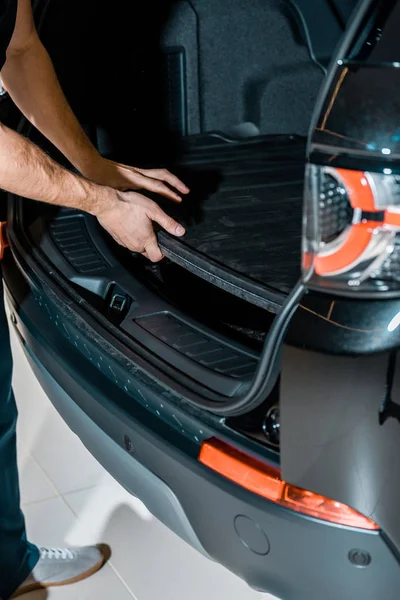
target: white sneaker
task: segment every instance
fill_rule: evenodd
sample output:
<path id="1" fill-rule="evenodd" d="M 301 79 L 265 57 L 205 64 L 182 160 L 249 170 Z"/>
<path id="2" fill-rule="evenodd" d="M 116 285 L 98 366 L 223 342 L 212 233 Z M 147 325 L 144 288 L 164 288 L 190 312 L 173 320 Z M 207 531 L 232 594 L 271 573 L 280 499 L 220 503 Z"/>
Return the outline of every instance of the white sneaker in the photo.
<path id="1" fill-rule="evenodd" d="M 110 549 L 106 546 L 101 545 L 97 546 L 90 546 L 78 548 L 40 548 L 40 557 L 38 562 L 29 576 L 10 598 L 14 598 L 35 590 L 56 586 L 60 586 L 75 583 L 87 578 L 100 570 L 110 557 Z"/>

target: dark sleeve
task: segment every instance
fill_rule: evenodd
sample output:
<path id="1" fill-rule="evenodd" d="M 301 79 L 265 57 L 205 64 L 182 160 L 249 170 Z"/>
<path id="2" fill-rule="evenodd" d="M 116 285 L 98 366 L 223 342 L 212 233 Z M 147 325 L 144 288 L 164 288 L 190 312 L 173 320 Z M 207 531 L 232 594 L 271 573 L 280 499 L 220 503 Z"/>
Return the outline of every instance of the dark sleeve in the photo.
<path id="1" fill-rule="evenodd" d="M 0 71 L 4 64 L 6 59 L 6 51 L 12 37 L 16 22 L 17 8 L 18 0 L 0 0 Z"/>

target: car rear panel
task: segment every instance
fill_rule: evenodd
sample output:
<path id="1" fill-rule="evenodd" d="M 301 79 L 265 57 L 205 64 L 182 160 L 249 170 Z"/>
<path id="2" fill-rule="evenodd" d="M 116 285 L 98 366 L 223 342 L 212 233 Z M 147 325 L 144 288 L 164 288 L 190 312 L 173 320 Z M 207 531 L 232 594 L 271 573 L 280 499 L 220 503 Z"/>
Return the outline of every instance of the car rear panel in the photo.
<path id="1" fill-rule="evenodd" d="M 163 399 L 163 390 L 157 380 L 145 379 L 137 372 L 118 370 L 109 347 L 99 335 L 94 345 L 89 323 L 82 328 L 82 320 L 74 316 L 73 305 L 61 303 L 57 290 L 48 289 L 17 254 L 19 269 L 9 254 L 4 264 L 10 299 L 16 313 L 16 329 L 25 347 L 35 373 L 57 409 L 94 455 L 126 488 L 142 497 L 157 516 L 185 540 L 245 579 L 255 588 L 272 593 L 285 600 L 312 600 L 362 597 L 367 600 L 395 600 L 400 582 L 400 570 L 396 557 L 383 534 L 343 528 L 305 517 L 281 508 L 225 479 L 198 462 L 201 440 L 216 436 L 225 437 L 217 422 L 202 420 L 185 408 Z M 125 390 L 121 380 L 124 375 L 130 381 L 131 389 Z M 92 363 L 95 359 L 104 363 L 104 372 Z M 70 339 L 63 334 L 64 326 L 68 329 Z M 160 413 L 168 407 L 169 418 Z"/>

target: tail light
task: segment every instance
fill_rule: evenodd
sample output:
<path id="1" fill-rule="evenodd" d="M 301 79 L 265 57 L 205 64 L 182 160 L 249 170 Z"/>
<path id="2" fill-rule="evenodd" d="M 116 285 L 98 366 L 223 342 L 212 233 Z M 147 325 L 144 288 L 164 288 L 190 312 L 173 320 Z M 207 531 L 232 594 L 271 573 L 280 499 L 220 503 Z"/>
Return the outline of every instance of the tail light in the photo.
<path id="1" fill-rule="evenodd" d="M 217 439 L 213 439 L 203 442 L 199 457 L 201 463 L 239 485 L 281 506 L 302 514 L 345 526 L 369 530 L 378 530 L 379 526 L 375 522 L 343 504 L 307 490 L 290 485 L 281 479 L 279 470 L 253 458 Z"/>
<path id="2" fill-rule="evenodd" d="M 384 173 L 376 173 L 310 165 L 307 170 L 306 181 L 303 239 L 303 271 L 312 286 L 333 289 L 339 292 L 362 294 L 366 295 L 381 292 L 400 293 L 400 176 L 392 174 L 391 169 L 384 169 Z"/>

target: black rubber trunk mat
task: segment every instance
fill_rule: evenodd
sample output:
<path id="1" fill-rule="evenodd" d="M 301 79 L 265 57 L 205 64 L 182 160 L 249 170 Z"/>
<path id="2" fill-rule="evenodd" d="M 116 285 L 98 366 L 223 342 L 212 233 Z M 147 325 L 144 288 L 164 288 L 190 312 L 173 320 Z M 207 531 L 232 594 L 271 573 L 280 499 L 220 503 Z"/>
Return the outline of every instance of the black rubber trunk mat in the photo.
<path id="1" fill-rule="evenodd" d="M 270 287 L 282 293 L 288 293 L 297 281 L 300 273 L 302 204 L 305 158 L 305 142 L 296 138 L 278 136 L 243 142 L 224 142 L 209 138 L 197 140 L 188 151 L 178 169 L 179 173 L 192 190 L 190 196 L 176 208 L 166 205 L 166 210 L 186 226 L 187 232 L 184 240 L 172 243 L 175 255 L 188 255 L 188 250 L 194 250 L 190 255 L 191 263 L 196 263 L 196 255 L 204 268 L 204 258 L 213 263 L 214 268 L 219 265 L 239 275 Z"/>

